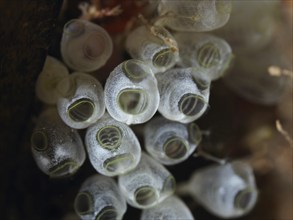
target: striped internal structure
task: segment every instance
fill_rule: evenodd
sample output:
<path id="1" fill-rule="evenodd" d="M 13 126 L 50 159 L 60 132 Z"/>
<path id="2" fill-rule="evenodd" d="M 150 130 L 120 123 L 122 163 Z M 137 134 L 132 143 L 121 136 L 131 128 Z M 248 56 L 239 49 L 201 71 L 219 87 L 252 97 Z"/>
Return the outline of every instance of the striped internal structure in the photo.
<path id="1" fill-rule="evenodd" d="M 156 191 L 153 187 L 149 186 L 143 186 L 139 188 L 135 191 L 135 199 L 138 204 L 143 206 L 147 206 L 152 204 L 157 201 L 158 197 L 157 196 Z"/>
<path id="2" fill-rule="evenodd" d="M 201 112 L 204 107 L 206 104 L 203 99 L 199 96 L 191 93 L 186 93 L 188 94 L 183 95 L 178 103 L 179 109 L 184 115 L 189 116 L 194 116 Z"/>
<path id="3" fill-rule="evenodd" d="M 204 67 L 205 68 L 210 68 L 216 65 L 220 62 L 221 55 L 219 50 L 214 44 L 210 43 L 206 43 L 198 49 L 197 54 L 197 60 L 200 66 Z"/>
<path id="4" fill-rule="evenodd" d="M 112 126 L 106 126 L 100 129 L 97 133 L 96 138 L 99 144 L 100 145 L 104 148 L 109 150 L 113 150 L 117 149 L 120 145 L 122 140 L 122 133 L 120 129 L 116 126 L 110 125 Z"/>
<path id="5" fill-rule="evenodd" d="M 133 166 L 133 162 L 134 160 L 132 155 L 128 153 L 126 153 L 124 154 L 118 155 L 107 159 L 104 161 L 103 166 L 108 172 L 123 173 L 127 170 Z"/>
<path id="6" fill-rule="evenodd" d="M 89 99 L 87 98 L 82 98 L 74 102 L 69 106 L 67 111 L 68 111 L 69 116 L 73 121 L 78 122 L 82 122 L 88 120 L 92 115 L 94 111 L 95 107 L 94 103 Z"/>
<path id="7" fill-rule="evenodd" d="M 234 205 L 236 208 L 244 210 L 248 208 L 252 197 L 253 196 L 253 192 L 249 189 L 243 189 L 245 190 L 240 190 L 236 195 L 234 201 Z"/>
<path id="8" fill-rule="evenodd" d="M 185 140 L 179 137 L 171 137 L 173 138 L 169 138 L 165 143 L 163 147 L 165 153 L 167 157 L 174 159 L 179 159 L 185 156 L 188 150 L 188 148 L 187 144 Z"/>
<path id="9" fill-rule="evenodd" d="M 174 60 L 174 53 L 171 48 L 168 48 L 164 49 L 155 54 L 153 58 L 153 65 L 156 67 L 167 67 L 172 64 L 172 63 Z"/>
<path id="10" fill-rule="evenodd" d="M 117 215 L 116 209 L 112 206 L 107 206 L 102 209 L 101 210 L 97 215 L 95 219 L 96 220 L 112 220 L 117 219 L 118 216 Z"/>

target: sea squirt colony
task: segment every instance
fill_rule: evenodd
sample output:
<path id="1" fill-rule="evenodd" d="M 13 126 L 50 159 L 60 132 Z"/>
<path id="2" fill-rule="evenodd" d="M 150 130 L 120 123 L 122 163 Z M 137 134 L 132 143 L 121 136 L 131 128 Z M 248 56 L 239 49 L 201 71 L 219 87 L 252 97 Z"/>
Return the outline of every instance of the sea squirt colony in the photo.
<path id="1" fill-rule="evenodd" d="M 122 219 L 127 209 L 126 203 L 136 208 L 143 209 L 141 219 L 194 219 L 191 212 L 178 196 L 174 195 L 176 184 L 175 177 L 162 165 L 174 165 L 188 159 L 197 148 L 202 138 L 201 130 L 195 123 L 208 109 L 211 83 L 223 76 L 230 65 L 233 55 L 231 48 L 225 40 L 206 32 L 220 28 L 228 22 L 231 10 L 231 1 L 213 0 L 181 1 L 167 0 L 149 1 L 157 10 L 157 16 L 152 23 L 140 25 L 132 29 L 126 38 L 125 45 L 126 50 L 132 58 L 117 65 L 109 75 L 104 88 L 98 80 L 89 73 L 102 67 L 109 59 L 113 51 L 112 39 L 105 29 L 98 25 L 83 19 L 74 19 L 65 24 L 61 41 L 61 53 L 64 64 L 51 56 L 47 57 L 43 70 L 39 76 L 36 86 L 36 93 L 41 102 L 52 105 L 40 115 L 31 138 L 32 153 L 39 168 L 50 177 L 64 177 L 72 175 L 81 167 L 86 158 L 86 152 L 91 163 L 98 173 L 85 180 L 75 198 L 74 208 L 79 217 L 84 220 L 95 219 Z M 255 205 L 258 194 L 252 169 L 249 165 L 235 160 L 222 165 L 215 165 L 196 171 L 186 187 L 195 200 L 216 216 L 223 218 L 239 217 L 249 212 Z M 147 152 L 143 152 L 135 133 L 128 125 L 145 123 L 144 132 L 144 146 Z M 77 129 L 86 129 L 84 140 L 85 148 Z M 111 177 L 118 176 L 118 183 Z M 161 116 L 154 116 L 158 111 Z"/>

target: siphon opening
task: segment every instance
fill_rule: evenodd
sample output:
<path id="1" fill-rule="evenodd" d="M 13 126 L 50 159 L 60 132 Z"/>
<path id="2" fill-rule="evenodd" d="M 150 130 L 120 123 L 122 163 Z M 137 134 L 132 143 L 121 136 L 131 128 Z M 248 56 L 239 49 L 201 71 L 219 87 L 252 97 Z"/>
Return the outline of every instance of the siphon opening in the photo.
<path id="1" fill-rule="evenodd" d="M 131 80 L 137 82 L 139 82 L 146 78 L 148 74 L 148 72 L 151 72 L 150 68 L 147 73 L 146 69 L 147 67 L 140 61 L 131 59 L 133 60 L 124 61 L 122 68 L 125 75 Z"/>
<path id="2" fill-rule="evenodd" d="M 197 52 L 197 60 L 200 66 L 204 67 L 205 68 L 210 68 L 220 63 L 221 56 L 218 47 L 212 43 L 206 43 L 199 48 Z"/>
<path id="3" fill-rule="evenodd" d="M 74 207 L 77 213 L 79 213 L 81 215 L 89 214 L 93 209 L 93 200 L 91 195 L 87 192 L 80 192 L 76 197 L 75 201 L 74 202 Z"/>
<path id="4" fill-rule="evenodd" d="M 171 48 L 166 48 L 156 53 L 153 58 L 153 65 L 156 67 L 168 67 L 174 63 L 175 58 L 174 53 Z"/>
<path id="5" fill-rule="evenodd" d="M 104 161 L 103 166 L 108 172 L 117 173 L 123 173 L 127 170 L 132 167 L 134 159 L 132 155 L 128 153 L 127 154 L 123 154 L 119 155 L 109 158 Z"/>
<path id="6" fill-rule="evenodd" d="M 118 103 L 122 111 L 123 111 L 128 114 L 136 115 L 140 114 L 144 112 L 148 104 L 148 97 L 146 91 L 145 91 L 141 89 L 125 89 L 121 91 L 118 96 Z"/>
<path id="7" fill-rule="evenodd" d="M 179 137 L 171 137 L 173 138 L 169 138 L 164 144 L 163 149 L 167 157 L 171 158 L 172 159 L 179 159 L 184 157 L 188 151 L 188 145 L 185 140 Z"/>
<path id="8" fill-rule="evenodd" d="M 96 220 L 116 220 L 118 216 L 118 215 L 115 208 L 112 206 L 107 206 L 103 208 L 97 215 L 95 219 Z"/>
<path id="9" fill-rule="evenodd" d="M 113 150 L 117 149 L 120 145 L 122 140 L 122 133 L 120 129 L 116 126 L 106 126 L 102 128 L 97 132 L 96 138 L 99 144 L 100 145 L 104 148 L 109 150 Z"/>
<path id="10" fill-rule="evenodd" d="M 234 201 L 234 205 L 237 209 L 241 209 L 244 210 L 248 208 L 249 208 L 251 201 L 253 197 L 253 191 L 250 189 L 243 189 L 245 190 L 240 190 L 236 195 Z"/>
<path id="11" fill-rule="evenodd" d="M 43 151 L 47 149 L 48 145 L 48 139 L 46 133 L 42 131 L 37 131 L 33 133 L 31 139 L 32 146 L 35 150 L 39 151 Z"/>
<path id="12" fill-rule="evenodd" d="M 179 110 L 181 112 L 185 115 L 188 116 L 194 116 L 200 113 L 205 106 L 206 104 L 203 99 L 203 98 L 197 95 L 190 93 L 186 93 L 188 94 L 183 95 L 180 100 L 178 104 Z"/>
<path id="13" fill-rule="evenodd" d="M 83 122 L 89 119 L 92 115 L 94 111 L 95 107 L 94 103 L 89 99 L 87 98 L 82 98 L 74 102 L 69 106 L 67 111 L 68 111 L 69 116 L 73 121 L 78 122 Z"/>
<path id="14" fill-rule="evenodd" d="M 148 206 L 156 202 L 158 198 L 156 191 L 153 187 L 149 186 L 142 186 L 137 189 L 134 194 L 135 200 L 139 205 L 144 206 Z"/>

